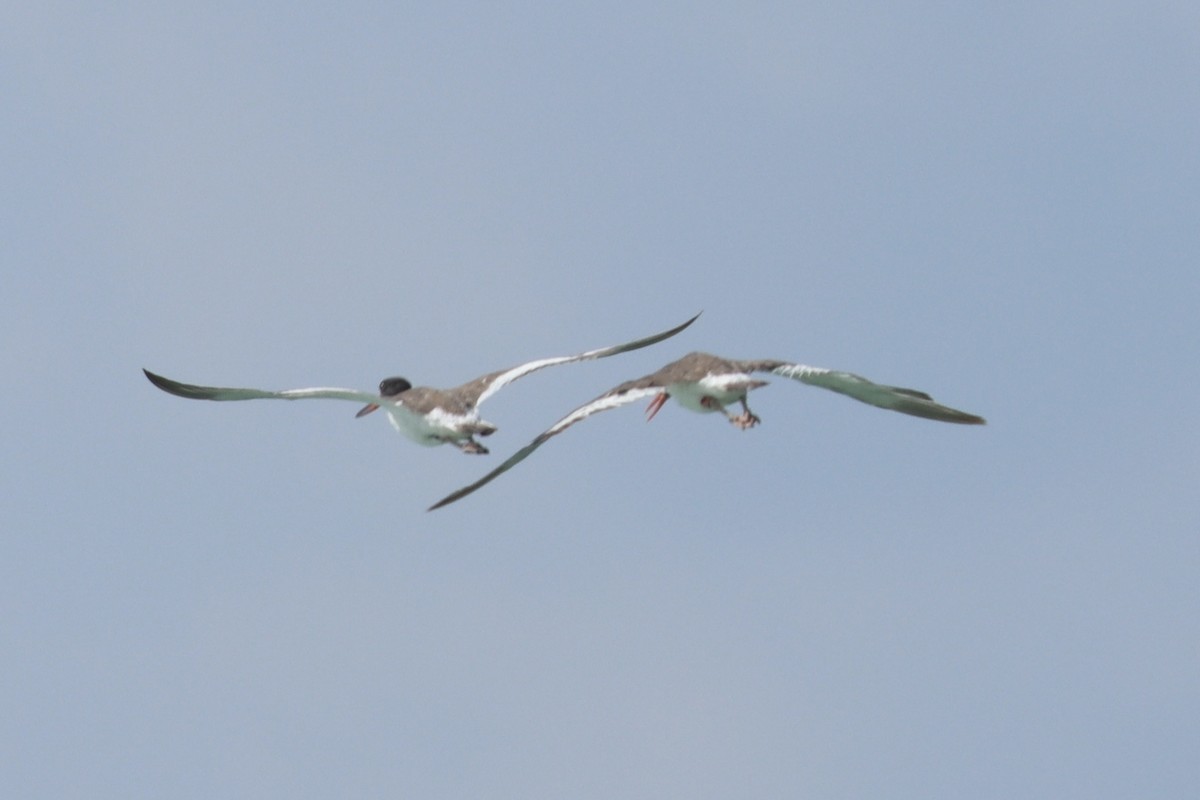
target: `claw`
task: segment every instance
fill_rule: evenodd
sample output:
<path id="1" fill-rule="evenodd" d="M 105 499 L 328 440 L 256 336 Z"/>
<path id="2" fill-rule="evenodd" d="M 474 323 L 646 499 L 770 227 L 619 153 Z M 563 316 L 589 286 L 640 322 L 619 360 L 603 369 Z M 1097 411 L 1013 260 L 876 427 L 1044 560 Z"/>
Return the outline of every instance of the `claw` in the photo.
<path id="1" fill-rule="evenodd" d="M 738 417 L 730 416 L 730 420 L 737 427 L 742 430 L 746 430 L 753 427 L 761 422 L 760 418 L 751 412 L 746 401 L 745 397 L 741 397 L 740 402 L 743 409 L 743 414 Z"/>
<path id="2" fill-rule="evenodd" d="M 738 417 L 730 417 L 730 421 L 741 430 L 746 430 L 760 423 L 760 418 L 748 412 Z"/>

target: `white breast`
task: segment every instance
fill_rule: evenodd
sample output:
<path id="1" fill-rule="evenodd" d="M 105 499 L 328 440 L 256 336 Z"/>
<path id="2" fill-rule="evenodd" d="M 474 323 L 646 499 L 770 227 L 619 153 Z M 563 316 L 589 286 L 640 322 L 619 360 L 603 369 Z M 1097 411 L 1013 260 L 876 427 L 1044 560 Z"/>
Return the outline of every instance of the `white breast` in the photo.
<path id="1" fill-rule="evenodd" d="M 469 438 L 469 434 L 463 432 L 463 428 L 479 421 L 478 415 L 474 413 L 467 415 L 452 415 L 440 409 L 435 409 L 426 415 L 418 414 L 401 405 L 385 405 L 390 423 L 400 434 L 419 444 L 426 446 L 434 446 L 445 443 L 447 439 L 463 440 Z"/>
<path id="2" fill-rule="evenodd" d="M 712 397 L 722 406 L 735 402 L 746 395 L 745 383 L 753 379 L 746 375 L 735 373 L 736 374 L 707 375 L 699 381 L 673 384 L 667 387 L 667 392 L 685 408 L 700 413 L 709 413 L 720 410 L 716 407 L 705 407 L 701 402 L 704 397 Z"/>

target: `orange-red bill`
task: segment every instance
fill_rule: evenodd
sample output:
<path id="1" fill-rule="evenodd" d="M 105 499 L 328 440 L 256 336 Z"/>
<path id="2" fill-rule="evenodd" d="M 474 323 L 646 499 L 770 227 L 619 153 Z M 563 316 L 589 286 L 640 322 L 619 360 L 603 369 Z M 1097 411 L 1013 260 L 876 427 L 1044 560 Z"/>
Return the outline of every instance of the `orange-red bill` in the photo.
<path id="1" fill-rule="evenodd" d="M 364 416 L 378 409 L 380 405 L 373 403 L 367 405 L 360 410 L 356 414 L 356 418 Z"/>
<path id="2" fill-rule="evenodd" d="M 647 422 L 651 421 L 669 398 L 669 395 L 665 392 L 661 392 L 653 398 L 646 410 Z"/>

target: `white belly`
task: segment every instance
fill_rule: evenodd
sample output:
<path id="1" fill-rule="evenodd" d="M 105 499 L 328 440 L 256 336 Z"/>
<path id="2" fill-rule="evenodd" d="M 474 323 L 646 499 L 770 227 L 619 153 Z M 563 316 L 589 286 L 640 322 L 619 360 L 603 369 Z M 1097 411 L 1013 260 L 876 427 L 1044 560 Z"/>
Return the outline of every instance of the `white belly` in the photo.
<path id="1" fill-rule="evenodd" d="M 401 405 L 385 405 L 389 421 L 398 433 L 423 446 L 435 446 L 446 443 L 447 440 L 464 440 L 470 438 L 470 434 L 464 432 L 480 421 L 477 414 L 465 415 L 451 415 L 437 408 L 427 415 L 417 414 Z"/>
<path id="2" fill-rule="evenodd" d="M 668 393 L 683 407 L 699 413 L 712 413 L 729 404 L 736 402 L 746 396 L 746 384 L 752 380 L 748 375 L 709 375 L 694 383 L 673 384 L 667 387 Z M 704 398 L 712 398 L 717 404 L 703 405 Z"/>

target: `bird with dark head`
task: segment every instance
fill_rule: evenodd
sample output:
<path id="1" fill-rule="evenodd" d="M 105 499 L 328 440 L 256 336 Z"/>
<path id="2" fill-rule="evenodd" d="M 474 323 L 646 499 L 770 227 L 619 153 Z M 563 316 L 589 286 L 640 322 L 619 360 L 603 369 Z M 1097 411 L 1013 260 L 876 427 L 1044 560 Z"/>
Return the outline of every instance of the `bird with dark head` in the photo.
<path id="1" fill-rule="evenodd" d="M 604 358 L 646 347 L 678 334 L 694 322 L 696 316 L 668 330 L 639 339 L 571 355 L 542 358 L 485 374 L 460 386 L 449 389 L 414 386 L 404 377 L 389 377 L 380 382 L 378 394 L 342 388 L 318 387 L 276 391 L 245 388 L 187 385 L 145 370 L 146 378 L 162 391 L 184 398 L 219 401 L 236 401 L 256 399 L 332 399 L 366 403 L 356 415 L 361 418 L 380 408 L 384 410 L 392 426 L 405 437 L 424 446 L 451 445 L 468 454 L 484 454 L 488 452 L 474 437 L 491 435 L 496 429 L 495 425 L 480 418 L 477 406 L 514 381 L 548 367 Z"/>
<path id="2" fill-rule="evenodd" d="M 393 399 L 412 388 L 412 385 L 406 378 L 395 376 L 383 379 L 379 385 L 379 393 L 382 399 Z M 369 403 L 356 413 L 356 418 L 362 417 L 378 409 L 379 403 Z"/>

